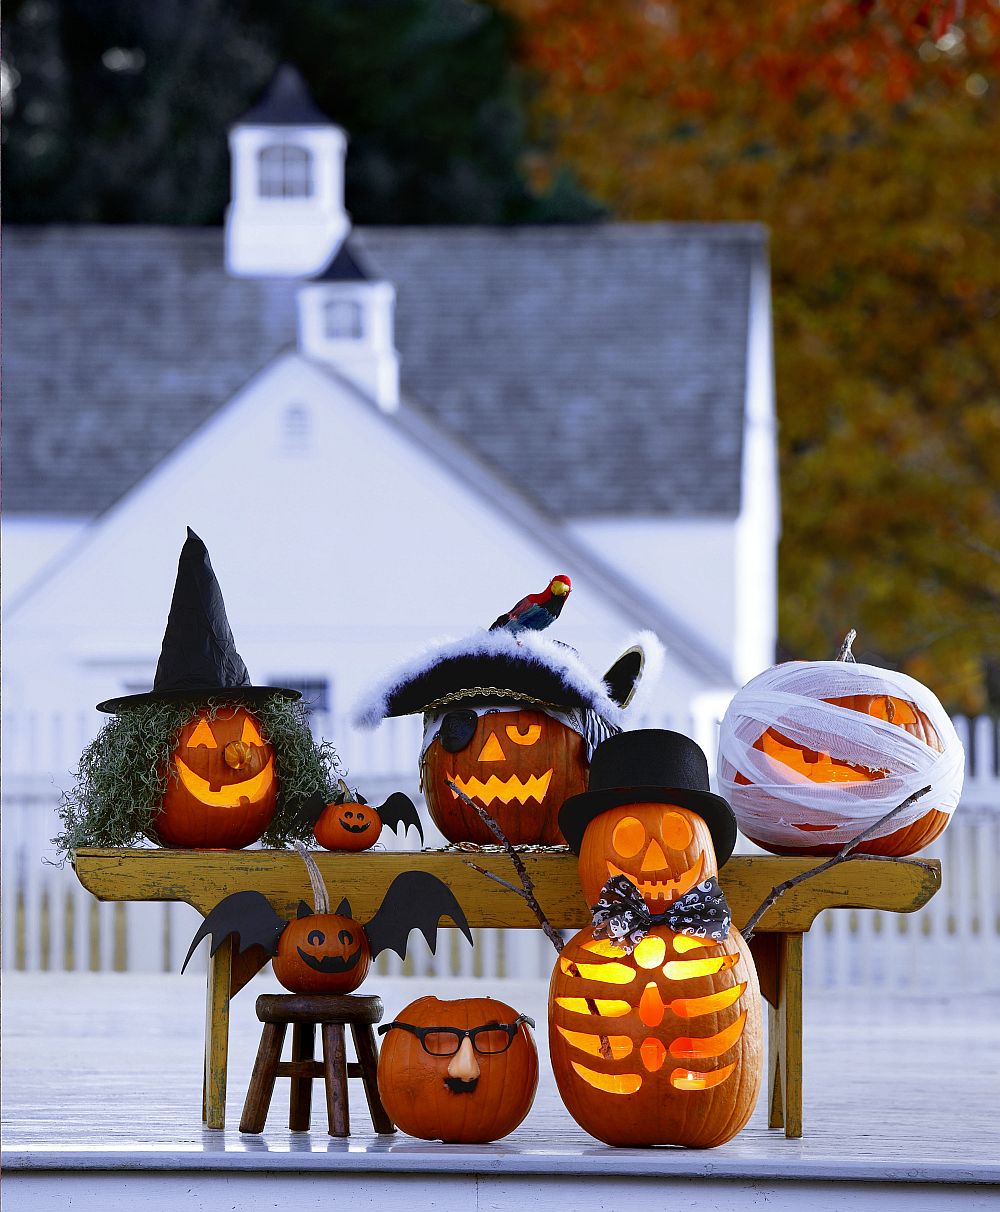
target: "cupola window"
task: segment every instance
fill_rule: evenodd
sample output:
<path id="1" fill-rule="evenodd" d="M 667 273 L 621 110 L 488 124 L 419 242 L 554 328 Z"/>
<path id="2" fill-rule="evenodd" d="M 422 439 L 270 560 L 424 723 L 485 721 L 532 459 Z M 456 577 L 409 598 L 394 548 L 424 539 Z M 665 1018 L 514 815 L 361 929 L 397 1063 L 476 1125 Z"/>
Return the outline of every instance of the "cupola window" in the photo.
<path id="1" fill-rule="evenodd" d="M 325 336 L 330 340 L 360 339 L 363 335 L 362 308 L 360 302 L 352 300 L 334 299 L 325 302 L 323 307 L 324 327 Z"/>
<path id="2" fill-rule="evenodd" d="M 269 198 L 307 198 L 313 194 L 313 176 L 312 155 L 305 148 L 289 143 L 279 143 L 263 147 L 258 154 L 258 185 L 260 197 Z"/>

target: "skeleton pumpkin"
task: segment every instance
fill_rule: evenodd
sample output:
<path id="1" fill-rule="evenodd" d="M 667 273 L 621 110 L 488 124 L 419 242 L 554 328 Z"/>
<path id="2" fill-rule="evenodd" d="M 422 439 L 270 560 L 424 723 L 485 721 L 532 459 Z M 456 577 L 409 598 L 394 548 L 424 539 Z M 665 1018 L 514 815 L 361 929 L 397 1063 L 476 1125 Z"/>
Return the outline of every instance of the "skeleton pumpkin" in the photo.
<path id="1" fill-rule="evenodd" d="M 417 1138 L 455 1143 L 486 1143 L 509 1135 L 523 1120 L 531 1107 L 537 1085 L 538 1065 L 536 1046 L 528 1027 L 535 1023 L 504 1003 L 484 996 L 445 1002 L 426 995 L 404 1008 L 393 1022 L 377 1028 L 384 1038 L 378 1065 L 379 1093 L 389 1115 L 402 1130 Z"/>
<path id="2" fill-rule="evenodd" d="M 854 662 L 849 653 L 851 634 L 838 661 L 790 662 L 763 672 L 737 693 L 726 712 L 720 733 L 719 777 L 746 836 L 774 853 L 820 855 L 836 852 L 914 792 L 928 785 L 931 789 L 856 849 L 861 853 L 908 856 L 934 840 L 946 826 L 961 794 L 965 755 L 952 723 L 932 691 L 905 675 Z"/>
<path id="3" fill-rule="evenodd" d="M 674 733 L 645 730 L 610 739 L 596 750 L 590 791 L 566 803 L 559 818 L 578 857 L 581 884 L 590 905 L 598 905 L 609 884 L 627 887 L 640 911 L 664 919 L 620 937 L 610 926 L 584 928 L 565 945 L 551 977 L 549 1004 L 549 1036 L 552 1067 L 563 1103 L 582 1128 L 609 1144 L 629 1146 L 663 1144 L 710 1147 L 726 1142 L 746 1124 L 755 1105 L 762 1077 L 762 1036 L 759 987 L 750 950 L 726 918 L 713 930 L 685 906 L 709 899 L 718 888 L 716 844 L 724 862 L 732 851 L 735 829 L 726 803 L 709 792 L 704 756 L 694 743 Z"/>

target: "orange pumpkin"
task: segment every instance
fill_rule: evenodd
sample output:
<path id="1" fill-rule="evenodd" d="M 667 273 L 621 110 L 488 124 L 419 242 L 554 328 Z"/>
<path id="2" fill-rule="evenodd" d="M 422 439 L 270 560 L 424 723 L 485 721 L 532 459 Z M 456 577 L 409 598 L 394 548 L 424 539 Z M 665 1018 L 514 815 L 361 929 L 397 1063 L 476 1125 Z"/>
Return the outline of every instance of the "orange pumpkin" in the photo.
<path id="1" fill-rule="evenodd" d="M 569 941 L 557 961 L 550 984 L 549 1029 L 551 1063 L 563 1102 L 580 1127 L 607 1144 L 627 1146 L 665 1144 L 710 1147 L 725 1143 L 746 1124 L 754 1108 L 762 1077 L 762 1036 L 759 987 L 750 950 L 734 927 L 723 942 L 680 934 L 656 924 L 630 953 L 587 927 Z M 670 803 L 632 803 L 609 809 L 586 824 L 579 856 L 580 883 L 591 905 L 610 875 L 624 874 L 635 884 L 652 913 L 659 913 L 698 883 L 718 873 L 710 829 L 697 813 Z"/>
<path id="2" fill-rule="evenodd" d="M 584 740 L 579 734 L 542 710 L 531 708 L 480 715 L 464 748 L 453 752 L 445 748 L 440 735 L 433 740 L 421 760 L 422 786 L 430 815 L 448 841 L 495 845 L 496 839 L 474 810 L 462 803 L 446 783 L 452 779 L 467 795 L 488 810 L 512 844 L 564 845 L 558 823 L 558 811 L 567 798 L 585 790 L 588 765 Z"/>
<path id="3" fill-rule="evenodd" d="M 537 1051 L 528 1026 L 511 1006 L 487 997 L 445 1001 L 426 995 L 402 1009 L 395 1022 L 379 1029 L 384 1036 L 378 1066 L 378 1090 L 389 1115 L 402 1131 L 422 1139 L 459 1143 L 483 1143 L 500 1139 L 514 1130 L 529 1112 L 536 1090 L 538 1075 Z M 438 1027 L 476 1034 L 459 1039 L 446 1032 L 425 1034 L 424 1043 L 410 1028 Z"/>
<path id="4" fill-rule="evenodd" d="M 332 803 L 327 805 L 314 825 L 314 834 L 319 844 L 328 850 L 358 852 L 370 849 L 378 839 L 384 826 L 376 809 L 367 804 L 349 800 L 340 803 Z"/>
<path id="5" fill-rule="evenodd" d="M 171 758 L 171 768 L 161 810 L 152 824 L 152 837 L 165 847 L 242 849 L 260 839 L 274 816 L 278 787 L 274 749 L 261 735 L 259 722 L 245 707 L 235 704 L 218 711 L 213 717 L 203 708 L 181 729 Z"/>
<path id="6" fill-rule="evenodd" d="M 306 912 L 287 924 L 281 936 L 272 963 L 275 976 L 281 984 L 292 992 L 307 994 L 347 994 L 358 988 L 367 976 L 371 962 L 371 950 L 365 931 L 360 923 L 343 913 Z"/>

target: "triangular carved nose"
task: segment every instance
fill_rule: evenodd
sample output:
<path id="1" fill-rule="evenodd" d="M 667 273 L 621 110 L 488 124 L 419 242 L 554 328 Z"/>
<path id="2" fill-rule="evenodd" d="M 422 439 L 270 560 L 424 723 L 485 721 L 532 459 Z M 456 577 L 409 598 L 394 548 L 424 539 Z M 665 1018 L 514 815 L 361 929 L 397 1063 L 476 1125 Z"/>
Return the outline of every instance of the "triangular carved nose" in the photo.
<path id="1" fill-rule="evenodd" d="M 494 733 L 491 733 L 478 757 L 478 761 L 482 762 L 501 761 L 505 761 L 505 755 Z"/>
<path id="2" fill-rule="evenodd" d="M 658 871 L 663 869 L 668 865 L 663 850 L 655 839 L 651 840 L 644 857 L 641 869 L 643 871 Z"/>

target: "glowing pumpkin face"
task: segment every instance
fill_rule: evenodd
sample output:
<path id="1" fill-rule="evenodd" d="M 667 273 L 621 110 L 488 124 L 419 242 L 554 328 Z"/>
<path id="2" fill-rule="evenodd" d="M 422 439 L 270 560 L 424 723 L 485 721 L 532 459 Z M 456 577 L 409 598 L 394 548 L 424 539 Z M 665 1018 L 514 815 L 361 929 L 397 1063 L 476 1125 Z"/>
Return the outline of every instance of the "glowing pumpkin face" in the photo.
<path id="1" fill-rule="evenodd" d="M 493 844 L 497 841 L 475 812 L 459 800 L 447 785 L 449 778 L 492 815 L 512 844 L 565 844 L 556 819 L 564 800 L 585 790 L 588 765 L 583 737 L 541 710 L 528 708 L 480 715 L 470 711 L 456 711 L 445 717 L 440 733 L 432 742 L 422 758 L 422 784 L 431 817 L 448 841 Z"/>
<path id="2" fill-rule="evenodd" d="M 161 811 L 154 821 L 154 837 L 164 846 L 199 848 L 242 848 L 260 839 L 274 815 L 278 787 L 273 748 L 261 736 L 259 723 L 243 706 L 223 707 L 212 719 L 203 709 L 181 729 L 172 757 L 172 768 Z"/>
<path id="3" fill-rule="evenodd" d="M 531 1106 L 538 1081 L 537 1049 L 526 1021 L 511 1006 L 490 998 L 473 998 L 447 1002 L 428 995 L 410 1004 L 397 1015 L 397 1024 L 386 1028 L 378 1066 L 378 1089 L 390 1118 L 405 1132 L 418 1138 L 456 1143 L 484 1143 L 505 1137 L 521 1123 Z M 438 1026 L 445 1031 L 427 1031 Z"/>
<path id="4" fill-rule="evenodd" d="M 314 834 L 320 845 L 329 850 L 358 852 L 371 848 L 379 838 L 383 824 L 376 810 L 369 805 L 351 801 L 328 804 L 314 825 Z"/>
<path id="5" fill-rule="evenodd" d="M 371 961 L 370 945 L 362 925 L 351 917 L 342 914 L 320 913 L 306 913 L 288 924 L 280 938 L 277 952 L 272 961 L 275 976 L 284 987 L 295 993 L 346 994 L 359 987 L 367 975 Z"/>
<path id="6" fill-rule="evenodd" d="M 678 899 L 711 875 L 717 875 L 716 857 L 709 828 L 701 817 L 687 809 L 670 804 L 640 803 L 612 808 L 598 815 L 587 825 L 581 846 L 578 867 L 582 888 L 588 905 L 595 905 L 601 889 L 608 879 L 619 874 L 626 876 L 636 885 L 652 912 L 662 912 L 667 903 Z"/>

